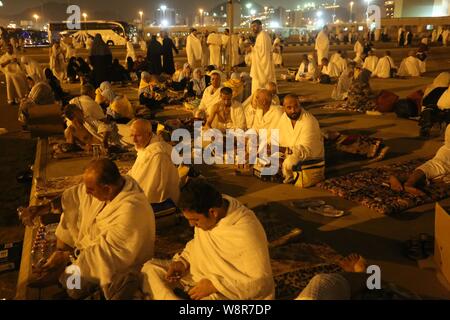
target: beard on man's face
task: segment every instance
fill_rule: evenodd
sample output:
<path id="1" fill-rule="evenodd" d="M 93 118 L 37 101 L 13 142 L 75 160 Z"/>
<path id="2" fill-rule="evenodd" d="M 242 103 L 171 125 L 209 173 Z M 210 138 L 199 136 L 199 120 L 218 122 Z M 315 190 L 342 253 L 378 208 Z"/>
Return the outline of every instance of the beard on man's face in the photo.
<path id="1" fill-rule="evenodd" d="M 290 114 L 287 114 L 288 117 L 292 120 L 298 120 L 300 116 L 300 112 L 294 112 Z"/>

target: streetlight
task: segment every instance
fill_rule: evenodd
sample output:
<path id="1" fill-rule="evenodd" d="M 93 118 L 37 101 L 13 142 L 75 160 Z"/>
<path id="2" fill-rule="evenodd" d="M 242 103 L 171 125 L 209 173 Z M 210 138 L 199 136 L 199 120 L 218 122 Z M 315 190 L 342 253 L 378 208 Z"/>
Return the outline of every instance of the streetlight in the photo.
<path id="1" fill-rule="evenodd" d="M 139 12 L 141 24 L 142 36 L 144 33 L 144 29 L 143 16 L 143 12 L 142 10 L 140 11 Z"/>
<path id="2" fill-rule="evenodd" d="M 249 9 L 253 6 L 252 5 L 251 3 L 247 3 L 246 6 L 247 9 Z"/>
<path id="3" fill-rule="evenodd" d="M 35 20 L 36 26 L 39 18 L 40 17 L 36 14 L 34 14 L 33 17 Z"/>
<path id="4" fill-rule="evenodd" d="M 350 3 L 350 22 L 352 22 L 352 14 L 354 2 L 352 0 Z"/>
<path id="5" fill-rule="evenodd" d="M 87 18 L 87 14 L 85 13 L 82 14 L 82 15 L 84 19 L 84 22 L 86 22 Z"/>
<path id="6" fill-rule="evenodd" d="M 199 10 L 200 16 L 200 20 L 199 18 L 200 22 L 199 20 L 200 25 L 203 25 L 203 14 L 204 10 L 200 8 Z"/>

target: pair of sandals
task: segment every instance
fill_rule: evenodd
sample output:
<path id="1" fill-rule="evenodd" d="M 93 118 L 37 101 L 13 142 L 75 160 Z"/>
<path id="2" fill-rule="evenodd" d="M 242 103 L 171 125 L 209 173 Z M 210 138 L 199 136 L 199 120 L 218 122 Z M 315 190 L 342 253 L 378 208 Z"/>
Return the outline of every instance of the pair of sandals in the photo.
<path id="1" fill-rule="evenodd" d="M 331 205 L 327 205 L 325 201 L 321 200 L 305 200 L 303 201 L 296 201 L 292 202 L 292 204 L 295 208 L 302 209 L 307 209 L 309 212 L 318 214 L 325 217 L 329 217 L 336 218 L 341 217 L 346 213 L 342 210 L 337 209 Z"/>
<path id="2" fill-rule="evenodd" d="M 416 261 L 425 259 L 434 254 L 434 249 L 435 241 L 434 237 L 428 234 L 424 233 L 420 233 L 419 235 L 413 237 L 406 241 L 405 246 L 406 256 L 412 260 Z"/>

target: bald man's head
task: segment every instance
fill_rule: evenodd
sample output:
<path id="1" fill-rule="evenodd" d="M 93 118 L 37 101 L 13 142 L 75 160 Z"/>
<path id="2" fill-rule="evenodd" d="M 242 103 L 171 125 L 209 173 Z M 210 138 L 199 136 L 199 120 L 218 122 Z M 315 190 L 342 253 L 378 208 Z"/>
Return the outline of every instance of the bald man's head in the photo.
<path id="1" fill-rule="evenodd" d="M 272 101 L 272 94 L 266 89 L 259 89 L 256 94 L 257 94 L 257 97 L 256 98 L 258 103 L 258 107 L 264 109 L 262 110 L 267 110 L 270 108 Z"/>
<path id="2" fill-rule="evenodd" d="M 269 91 L 272 95 L 276 95 L 277 93 L 277 87 L 276 83 L 272 82 L 268 82 L 265 87 L 265 89 Z"/>
<path id="3" fill-rule="evenodd" d="M 136 150 L 138 151 L 143 149 L 149 145 L 152 138 L 152 126 L 150 121 L 143 119 L 139 119 L 135 121 L 134 121 L 131 126 L 131 137 L 135 146 Z"/>
<path id="4" fill-rule="evenodd" d="M 87 194 L 91 195 L 101 201 L 111 201 L 119 193 L 123 183 L 123 179 L 115 163 L 109 159 L 105 158 L 103 159 L 94 160 L 89 163 L 84 172 L 83 179 L 86 189 Z"/>

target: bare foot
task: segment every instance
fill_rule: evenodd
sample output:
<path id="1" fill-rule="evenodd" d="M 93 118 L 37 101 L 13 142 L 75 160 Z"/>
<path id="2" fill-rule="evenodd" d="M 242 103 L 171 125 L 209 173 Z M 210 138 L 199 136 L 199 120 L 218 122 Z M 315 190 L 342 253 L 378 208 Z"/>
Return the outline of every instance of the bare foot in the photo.
<path id="1" fill-rule="evenodd" d="M 366 270 L 366 262 L 364 258 L 360 255 L 356 254 L 352 254 L 340 260 L 339 264 L 344 271 L 349 272 L 358 272 L 358 273 L 367 271 Z"/>
<path id="2" fill-rule="evenodd" d="M 420 190 L 414 187 L 409 186 L 405 186 L 405 191 L 413 195 L 418 196 L 426 196 L 426 194 Z"/>
<path id="3" fill-rule="evenodd" d="M 392 190 L 397 191 L 399 192 L 404 191 L 402 183 L 400 182 L 398 178 L 394 176 L 390 176 L 389 179 L 390 186 Z"/>

